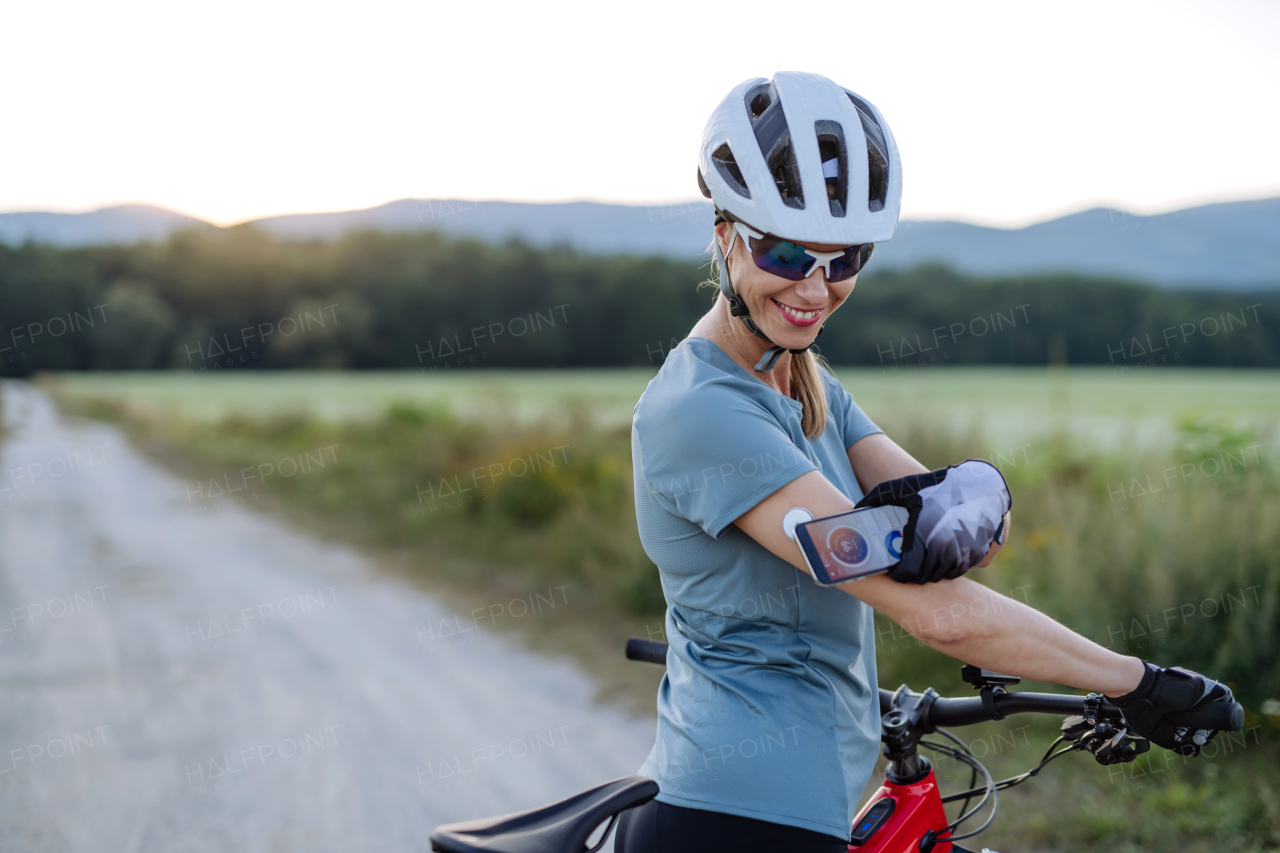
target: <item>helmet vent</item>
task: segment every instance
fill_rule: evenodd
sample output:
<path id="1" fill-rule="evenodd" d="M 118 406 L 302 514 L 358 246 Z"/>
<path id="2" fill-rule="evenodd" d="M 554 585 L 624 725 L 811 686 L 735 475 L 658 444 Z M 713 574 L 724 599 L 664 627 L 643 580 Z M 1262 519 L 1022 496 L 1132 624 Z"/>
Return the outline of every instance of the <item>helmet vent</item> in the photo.
<path id="1" fill-rule="evenodd" d="M 804 199 L 799 170 L 789 132 L 784 132 L 767 157 L 768 168 L 783 201 L 789 208 L 804 209 Z"/>
<path id="2" fill-rule="evenodd" d="M 866 102 L 846 90 L 846 93 L 858 112 L 866 138 L 868 158 L 868 210 L 874 212 L 884 210 L 889 184 L 889 153 L 884 134 L 871 109 Z"/>
<path id="3" fill-rule="evenodd" d="M 711 160 L 721 176 L 732 189 L 740 195 L 749 199 L 751 195 L 736 160 L 727 144 L 722 144 L 712 155 Z"/>
<path id="4" fill-rule="evenodd" d="M 785 113 L 773 83 L 762 83 L 747 90 L 744 100 L 754 134 L 771 176 L 785 205 L 797 209 L 805 209 L 802 185 Z"/>
<path id="5" fill-rule="evenodd" d="M 839 122 L 827 120 L 815 121 L 815 130 L 817 137 L 820 159 L 823 164 L 827 198 L 832 217 L 843 218 L 846 214 L 848 199 L 848 152 L 842 126 Z"/>
<path id="6" fill-rule="evenodd" d="M 867 147 L 869 173 L 868 194 L 868 210 L 874 212 L 883 210 L 887 194 L 889 166 L 887 160 L 882 152 L 876 148 L 871 139 L 867 138 Z"/>

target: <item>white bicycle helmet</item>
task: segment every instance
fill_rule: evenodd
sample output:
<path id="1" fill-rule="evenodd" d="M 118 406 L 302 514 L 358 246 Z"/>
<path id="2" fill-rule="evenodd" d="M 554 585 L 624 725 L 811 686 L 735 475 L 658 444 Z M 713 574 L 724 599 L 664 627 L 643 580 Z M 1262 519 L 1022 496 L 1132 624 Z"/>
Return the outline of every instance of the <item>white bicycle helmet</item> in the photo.
<path id="1" fill-rule="evenodd" d="M 762 77 L 748 80 L 735 87 L 716 108 L 705 127 L 699 156 L 698 177 L 700 191 L 718 207 L 758 231 L 793 241 L 848 245 L 876 243 L 893 237 L 900 209 L 902 174 L 898 150 L 886 121 L 871 103 L 818 74 L 779 71 L 771 81 Z"/>
<path id="2" fill-rule="evenodd" d="M 755 78 L 736 86 L 715 109 L 704 130 L 698 166 L 699 190 L 715 204 L 717 220 L 739 220 L 752 229 L 790 241 L 862 247 L 862 262 L 867 260 L 875 243 L 892 238 L 897 226 L 902 182 L 900 157 L 892 133 L 878 110 L 866 100 L 818 74 L 780 71 L 773 79 Z M 732 311 L 751 332 L 771 345 L 754 368 L 759 372 L 772 371 L 784 349 L 767 337 L 752 320 L 744 301 L 736 295 L 718 240 L 713 244 L 720 271 L 720 287 Z"/>

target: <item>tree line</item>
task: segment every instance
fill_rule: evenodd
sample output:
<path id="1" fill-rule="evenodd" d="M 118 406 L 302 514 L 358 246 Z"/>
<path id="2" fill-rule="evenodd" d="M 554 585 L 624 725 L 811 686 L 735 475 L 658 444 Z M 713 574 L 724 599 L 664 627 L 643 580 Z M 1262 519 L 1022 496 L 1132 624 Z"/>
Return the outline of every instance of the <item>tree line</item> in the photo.
<path id="1" fill-rule="evenodd" d="M 707 263 L 624 256 L 600 258 L 564 248 L 536 249 L 516 241 L 494 246 L 432 233 L 354 233 L 333 241 L 284 241 L 247 226 L 181 232 L 160 243 L 67 249 L 38 245 L 0 248 L 0 375 L 21 376 L 40 370 L 191 370 L 325 368 L 351 369 L 406 368 L 657 366 L 713 301 L 715 288 L 701 287 L 712 271 Z M 876 272 L 873 261 L 851 297 L 819 339 L 819 348 L 832 364 L 904 369 L 924 364 L 1103 364 L 1121 370 L 1158 366 L 1280 367 L 1279 293 L 1171 292 L 1127 282 L 1060 275 L 983 280 L 965 277 L 940 266 Z"/>

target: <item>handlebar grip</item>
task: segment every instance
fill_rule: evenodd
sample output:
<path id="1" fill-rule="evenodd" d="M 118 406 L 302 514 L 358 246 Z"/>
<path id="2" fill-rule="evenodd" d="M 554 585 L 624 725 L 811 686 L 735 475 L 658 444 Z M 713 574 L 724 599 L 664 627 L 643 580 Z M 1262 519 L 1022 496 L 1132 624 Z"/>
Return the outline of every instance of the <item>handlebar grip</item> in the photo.
<path id="1" fill-rule="evenodd" d="M 1172 723 L 1194 729 L 1231 731 L 1240 731 L 1244 725 L 1244 708 L 1237 702 L 1227 702 L 1219 700 L 1181 712 L 1167 715 L 1166 719 Z"/>
<path id="2" fill-rule="evenodd" d="M 625 651 L 626 659 L 665 665 L 669 646 L 666 642 L 646 640 L 632 636 L 627 642 Z"/>

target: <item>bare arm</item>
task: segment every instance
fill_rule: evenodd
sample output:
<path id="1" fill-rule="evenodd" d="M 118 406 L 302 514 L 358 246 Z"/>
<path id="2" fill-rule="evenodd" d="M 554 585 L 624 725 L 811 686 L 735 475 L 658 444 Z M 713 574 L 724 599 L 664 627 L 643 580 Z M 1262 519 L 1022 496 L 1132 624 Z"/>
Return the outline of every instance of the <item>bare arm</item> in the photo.
<path id="1" fill-rule="evenodd" d="M 863 493 L 867 493 L 879 483 L 913 474 L 927 473 L 928 469 L 883 433 L 878 433 L 863 437 L 847 450 L 848 457 Z"/>
<path id="2" fill-rule="evenodd" d="M 1139 659 L 1116 654 L 1079 635 L 1032 608 L 993 591 L 971 579 L 961 578 L 923 585 L 900 584 L 883 575 L 843 584 L 838 589 L 871 605 L 926 644 L 964 662 L 1018 676 L 1116 695 L 1132 691 L 1142 678 L 1143 666 Z M 738 519 L 735 524 L 764 547 L 801 570 L 808 571 L 796 544 L 787 538 L 782 528 L 782 517 L 791 507 L 804 507 L 819 517 L 850 511 L 854 503 L 817 471 L 806 474 L 779 490 Z M 848 452 L 863 490 L 885 480 L 926 470 L 886 436 L 873 435 L 858 441 Z M 983 563 L 994 557 L 996 547 Z"/>

